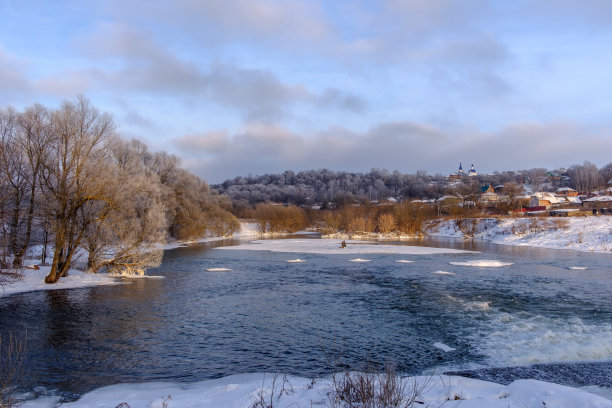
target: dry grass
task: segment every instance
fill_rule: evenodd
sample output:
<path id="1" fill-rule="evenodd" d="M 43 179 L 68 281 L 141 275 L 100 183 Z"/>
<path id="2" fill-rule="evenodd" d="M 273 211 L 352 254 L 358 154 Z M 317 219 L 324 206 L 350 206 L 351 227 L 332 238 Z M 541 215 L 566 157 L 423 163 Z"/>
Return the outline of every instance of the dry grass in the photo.
<path id="1" fill-rule="evenodd" d="M 268 388 L 265 383 L 265 374 L 262 381 L 262 385 L 255 393 L 252 404 L 249 408 L 274 408 L 276 404 L 283 395 L 288 395 L 293 393 L 293 387 L 285 374 L 281 377 L 279 373 L 275 373 L 272 378 L 272 382 Z"/>
<path id="2" fill-rule="evenodd" d="M 406 381 L 398 375 L 394 364 L 388 363 L 382 372 L 378 372 L 370 368 L 360 371 L 350 371 L 346 370 L 332 375 L 330 387 L 328 393 L 330 408 L 409 408 L 422 403 L 418 398 L 429 387 L 429 380 L 420 382 L 415 378 Z"/>
<path id="3" fill-rule="evenodd" d="M 20 406 L 21 402 L 15 398 L 15 393 L 18 382 L 24 377 L 23 359 L 25 352 L 25 341 L 10 334 L 8 336 L 0 337 L 0 408 L 14 408 Z"/>

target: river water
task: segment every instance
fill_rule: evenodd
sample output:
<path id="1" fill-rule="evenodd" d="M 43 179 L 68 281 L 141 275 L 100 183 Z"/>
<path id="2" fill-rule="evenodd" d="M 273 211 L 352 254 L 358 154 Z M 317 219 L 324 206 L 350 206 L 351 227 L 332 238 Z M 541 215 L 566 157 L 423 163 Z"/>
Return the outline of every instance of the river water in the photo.
<path id="1" fill-rule="evenodd" d="M 165 278 L 129 280 L 125 285 L 26 293 L 0 298 L 0 333 L 26 338 L 25 366 L 29 368 L 21 383 L 23 389 L 55 390 L 69 399 L 101 386 L 125 382 L 167 381 L 190 382 L 240 373 L 277 372 L 307 376 L 322 375 L 343 367 L 361 369 L 394 361 L 401 373 L 460 372 L 465 375 L 506 383 L 516 378 L 538 378 L 574 386 L 593 385 L 612 387 L 612 255 L 503 246 L 474 242 L 430 240 L 414 244 L 481 251 L 477 254 L 397 255 L 371 254 L 367 263 L 348 262 L 356 256 L 323 254 L 293 254 L 245 250 L 220 250 L 216 246 L 239 245 L 240 241 L 228 240 L 166 251 L 162 266 L 148 273 Z M 513 264 L 496 268 L 459 265 L 472 260 L 494 260 Z M 285 262 L 298 256 L 308 262 L 290 263 Z M 231 271 L 209 272 L 208 268 L 227 268 Z M 408 257 L 413 263 L 395 262 Z"/>

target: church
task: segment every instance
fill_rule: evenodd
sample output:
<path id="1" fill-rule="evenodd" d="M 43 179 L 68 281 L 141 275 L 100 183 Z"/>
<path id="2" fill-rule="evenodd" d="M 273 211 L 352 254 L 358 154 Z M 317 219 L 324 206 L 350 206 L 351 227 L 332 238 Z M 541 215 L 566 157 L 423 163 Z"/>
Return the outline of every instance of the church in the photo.
<path id="1" fill-rule="evenodd" d="M 460 180 L 463 176 L 467 174 L 468 177 L 472 177 L 477 176 L 478 173 L 474 167 L 474 164 L 472 164 L 470 170 L 469 169 L 465 174 L 462 165 L 460 161 L 458 170 L 456 174 L 450 174 L 448 178 L 449 178 L 449 182 L 450 181 Z"/>

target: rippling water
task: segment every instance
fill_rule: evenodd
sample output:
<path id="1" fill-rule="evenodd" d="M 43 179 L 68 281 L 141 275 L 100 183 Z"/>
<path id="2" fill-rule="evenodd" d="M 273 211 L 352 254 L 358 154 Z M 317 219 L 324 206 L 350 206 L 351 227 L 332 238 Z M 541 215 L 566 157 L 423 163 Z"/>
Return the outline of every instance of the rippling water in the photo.
<path id="1" fill-rule="evenodd" d="M 368 263 L 349 262 L 355 255 L 289 254 L 242 250 L 220 251 L 213 246 L 239 243 L 230 241 L 199 245 L 167 251 L 162 266 L 149 274 L 164 275 L 165 279 L 135 280 L 126 285 L 29 293 L 0 298 L 0 332 L 27 336 L 26 366 L 30 368 L 21 385 L 28 390 L 36 386 L 79 394 L 110 383 L 162 380 L 187 382 L 239 373 L 275 371 L 306 376 L 323 374 L 338 366 L 360 367 L 394 361 L 402 372 L 412 374 L 428 371 L 466 370 L 466 375 L 503 381 L 513 376 L 533 376 L 570 385 L 612 385 L 612 267 L 612 255 L 511 247 L 453 241 L 427 241 L 423 244 L 483 251 L 479 254 L 427 255 L 367 255 Z M 478 258 L 506 262 L 512 266 L 488 268 L 460 265 Z M 286 263 L 297 256 L 307 263 Z M 205 271 L 211 268 L 226 268 L 232 271 Z M 456 349 L 447 352 L 433 343 Z M 572 266 L 588 267 L 588 270 L 571 270 Z M 413 263 L 395 262 L 408 257 Z"/>

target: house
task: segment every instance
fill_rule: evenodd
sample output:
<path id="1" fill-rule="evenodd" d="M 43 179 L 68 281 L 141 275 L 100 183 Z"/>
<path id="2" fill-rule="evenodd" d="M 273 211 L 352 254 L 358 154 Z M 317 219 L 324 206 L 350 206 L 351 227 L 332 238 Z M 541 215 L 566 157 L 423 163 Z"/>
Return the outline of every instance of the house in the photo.
<path id="1" fill-rule="evenodd" d="M 480 186 L 480 192 L 483 194 L 491 193 L 495 193 L 495 189 L 490 185 Z"/>
<path id="2" fill-rule="evenodd" d="M 531 197 L 529 201 L 529 207 L 546 207 L 547 209 L 552 206 L 561 204 L 563 202 L 560 198 L 549 192 L 535 192 Z"/>
<path id="3" fill-rule="evenodd" d="M 570 197 L 576 197 L 578 196 L 578 192 L 575 190 L 569 187 L 561 187 L 556 190 L 556 194 L 559 195 Z"/>
<path id="4" fill-rule="evenodd" d="M 606 195 L 608 196 L 598 196 L 582 200 L 582 204 L 583 208 L 592 209 L 601 209 L 608 208 L 608 209 L 612 208 L 612 196 Z"/>
<path id="5" fill-rule="evenodd" d="M 480 201 L 483 202 L 496 202 L 500 201 L 500 196 L 494 192 L 487 192 L 483 194 L 482 194 L 480 198 Z"/>

